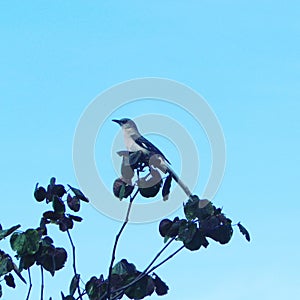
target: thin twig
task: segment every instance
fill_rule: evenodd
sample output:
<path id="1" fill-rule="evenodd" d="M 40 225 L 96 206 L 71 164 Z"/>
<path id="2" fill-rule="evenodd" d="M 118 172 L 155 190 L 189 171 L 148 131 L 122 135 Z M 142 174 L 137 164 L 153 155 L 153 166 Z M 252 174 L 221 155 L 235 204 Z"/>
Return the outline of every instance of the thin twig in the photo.
<path id="1" fill-rule="evenodd" d="M 81 275 L 77 274 L 76 265 L 76 249 L 70 234 L 69 230 L 67 230 L 68 237 L 72 247 L 73 266 L 74 276 L 78 276 L 78 275 L 80 276 Z M 79 280 L 78 279 L 77 285 L 77 289 L 79 297 L 79 299 L 83 300 L 82 299 L 82 297 L 80 288 L 79 284 Z"/>
<path id="2" fill-rule="evenodd" d="M 43 266 L 41 266 L 41 298 L 39 299 L 43 300 L 44 286 L 44 279 Z"/>
<path id="3" fill-rule="evenodd" d="M 29 284 L 29 289 L 27 295 L 26 300 L 29 300 L 30 295 L 32 287 L 32 283 L 31 278 L 30 268 L 28 268 L 28 272 Z"/>
<path id="4" fill-rule="evenodd" d="M 111 279 L 113 264 L 114 264 L 116 251 L 119 239 L 129 220 L 129 216 L 132 205 L 134 199 L 137 195 L 139 191 L 139 189 L 138 188 L 134 195 L 130 197 L 130 200 L 126 215 L 125 220 L 120 230 L 116 236 L 112 254 L 111 263 L 110 263 L 108 279 L 107 290 L 106 295 L 108 299 L 110 299 L 111 287 Z"/>
<path id="5" fill-rule="evenodd" d="M 130 283 L 121 288 L 120 288 L 114 292 L 120 291 L 122 291 L 121 292 L 114 296 L 111 300 L 115 300 L 123 294 L 124 290 L 125 290 L 136 283 L 137 282 L 144 278 L 144 277 L 149 275 L 151 273 L 156 269 L 166 262 L 178 253 L 183 249 L 186 247 L 183 245 L 179 248 L 165 259 L 163 261 L 156 265 L 148 271 L 144 273 L 145 272 L 141 273 L 144 275 L 138 277 Z"/>

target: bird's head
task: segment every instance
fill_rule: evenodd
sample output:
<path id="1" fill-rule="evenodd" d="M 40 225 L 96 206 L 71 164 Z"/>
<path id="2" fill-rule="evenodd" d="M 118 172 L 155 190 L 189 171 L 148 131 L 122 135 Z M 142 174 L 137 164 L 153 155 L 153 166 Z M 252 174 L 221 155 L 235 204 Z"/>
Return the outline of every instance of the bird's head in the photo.
<path id="1" fill-rule="evenodd" d="M 123 129 L 127 131 L 134 131 L 138 132 L 137 126 L 136 125 L 133 120 L 132 120 L 128 118 L 123 118 L 119 120 L 115 119 L 111 120 L 114 122 L 115 122 L 121 126 L 122 128 Z"/>

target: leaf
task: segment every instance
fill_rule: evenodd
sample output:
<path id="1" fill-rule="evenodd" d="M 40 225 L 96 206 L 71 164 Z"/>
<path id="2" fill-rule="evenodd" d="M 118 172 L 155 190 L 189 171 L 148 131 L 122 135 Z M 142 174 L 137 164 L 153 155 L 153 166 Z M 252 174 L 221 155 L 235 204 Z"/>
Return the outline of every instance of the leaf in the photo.
<path id="1" fill-rule="evenodd" d="M 38 187 L 38 183 L 37 183 L 35 188 L 34 195 L 35 199 L 39 202 L 43 201 L 46 198 L 47 194 L 46 190 L 45 188 L 41 186 L 42 187 Z"/>
<path id="2" fill-rule="evenodd" d="M 0 250 L 0 277 L 12 271 L 13 269 L 13 264 L 12 259 L 9 255 L 4 252 Z"/>
<path id="3" fill-rule="evenodd" d="M 8 229 L 4 230 L 1 229 L 0 232 L 0 240 L 1 240 L 6 237 L 13 233 L 16 230 L 22 226 L 20 225 L 16 225 Z"/>
<path id="4" fill-rule="evenodd" d="M 126 275 L 135 274 L 137 271 L 135 265 L 131 263 L 127 263 L 129 262 L 125 259 L 122 259 L 121 261 L 116 264 L 115 265 L 112 270 L 112 274 L 122 275 Z"/>
<path id="5" fill-rule="evenodd" d="M 193 251 L 199 250 L 201 246 L 204 246 L 206 248 L 209 244 L 206 238 L 200 230 L 198 229 L 194 235 L 191 241 L 187 243 L 188 242 L 184 242 L 184 245 L 188 250 Z"/>
<path id="6" fill-rule="evenodd" d="M 4 280 L 5 280 L 7 286 L 14 288 L 16 287 L 13 275 L 11 273 L 9 274 L 4 276 Z"/>
<path id="7" fill-rule="evenodd" d="M 54 213 L 61 215 L 65 213 L 66 210 L 65 205 L 61 199 L 57 196 L 54 196 L 53 199 L 52 206 L 53 204 Z"/>
<path id="8" fill-rule="evenodd" d="M 185 221 L 182 221 L 179 227 L 178 236 L 178 240 L 185 242 L 183 243 L 187 243 L 191 242 L 197 230 L 197 225 L 194 223 L 193 222 L 184 220 Z"/>
<path id="9" fill-rule="evenodd" d="M 54 185 L 52 188 L 52 193 L 57 196 L 60 197 L 62 197 L 66 192 L 65 187 L 61 184 L 57 184 L 59 185 Z"/>
<path id="10" fill-rule="evenodd" d="M 47 211 L 43 213 L 43 217 L 47 220 L 53 221 L 54 222 L 58 220 L 61 216 L 61 215 L 53 211 Z"/>
<path id="11" fill-rule="evenodd" d="M 27 269 L 30 268 L 33 264 L 34 266 L 35 260 L 35 256 L 33 255 L 25 255 L 21 257 L 19 266 L 20 270 L 21 271 L 25 269 L 25 270 L 29 270 Z"/>
<path id="12" fill-rule="evenodd" d="M 165 180 L 162 191 L 163 200 L 165 201 L 169 199 L 168 198 L 170 193 L 171 184 L 172 180 L 172 176 L 170 173 Z"/>
<path id="13" fill-rule="evenodd" d="M 188 200 L 186 204 L 184 204 L 184 211 L 185 215 L 188 220 L 192 220 L 197 218 L 197 213 L 199 208 L 199 204 L 200 200 L 198 196 L 192 194 L 191 199 Z"/>
<path id="14" fill-rule="evenodd" d="M 97 300 L 101 298 L 101 296 L 103 296 L 106 291 L 107 287 L 107 283 L 103 280 L 103 276 L 101 275 L 99 279 L 98 279 L 94 276 L 86 283 L 85 288 L 88 296 L 90 300 Z"/>
<path id="15" fill-rule="evenodd" d="M 21 279 L 23 283 L 27 284 L 25 279 L 24 278 L 21 274 L 20 271 L 17 266 L 13 263 L 13 269 L 17 276 Z"/>
<path id="16" fill-rule="evenodd" d="M 146 296 L 150 296 L 154 291 L 155 289 L 155 287 L 153 279 L 149 276 L 145 276 L 137 282 L 125 290 L 125 294 L 128 298 L 133 299 L 142 299 L 146 297 Z"/>
<path id="17" fill-rule="evenodd" d="M 78 197 L 76 196 L 73 197 L 69 194 L 68 193 L 67 200 L 67 204 L 69 208 L 75 212 L 78 212 L 80 209 L 80 201 Z"/>
<path id="18" fill-rule="evenodd" d="M 155 278 L 153 279 L 155 287 L 155 291 L 158 296 L 166 295 L 168 292 L 169 288 L 166 283 L 161 280 L 156 274 L 154 274 Z"/>
<path id="19" fill-rule="evenodd" d="M 248 242 L 250 242 L 250 235 L 247 229 L 239 222 L 238 224 L 237 224 L 240 231 L 245 237 Z"/>
<path id="20" fill-rule="evenodd" d="M 70 284 L 69 291 L 70 295 L 73 296 L 79 284 L 80 276 L 81 275 L 78 274 L 74 275 L 72 279 Z"/>
<path id="21" fill-rule="evenodd" d="M 85 197 L 85 196 L 80 190 L 69 185 L 68 186 L 72 191 L 75 195 L 76 196 L 81 200 L 85 202 L 89 202 L 88 198 Z"/>
<path id="22" fill-rule="evenodd" d="M 68 217 L 72 220 L 78 222 L 82 222 L 83 219 L 79 216 L 75 216 L 75 215 L 68 214 Z"/>
<path id="23" fill-rule="evenodd" d="M 68 231 L 66 230 L 72 229 L 74 224 L 72 219 L 67 217 L 64 214 L 58 221 L 57 223 L 59 224 L 59 229 L 63 232 Z"/>
<path id="24" fill-rule="evenodd" d="M 36 260 L 38 265 L 43 265 L 44 269 L 50 272 L 53 277 L 55 272 L 55 271 L 59 270 L 64 267 L 64 265 L 67 259 L 67 253 L 65 249 L 63 248 L 56 248 L 52 245 L 48 246 L 42 246 L 37 256 Z"/>
<path id="25" fill-rule="evenodd" d="M 10 241 L 11 246 L 14 251 L 16 251 L 19 256 L 29 255 L 34 254 L 38 251 L 39 247 L 40 236 L 38 231 L 34 229 L 29 229 L 22 233 L 15 233 L 11 236 Z"/>
<path id="26" fill-rule="evenodd" d="M 125 185 L 124 183 L 123 186 L 122 184 L 120 188 L 119 197 L 120 201 L 124 198 L 126 190 Z"/>

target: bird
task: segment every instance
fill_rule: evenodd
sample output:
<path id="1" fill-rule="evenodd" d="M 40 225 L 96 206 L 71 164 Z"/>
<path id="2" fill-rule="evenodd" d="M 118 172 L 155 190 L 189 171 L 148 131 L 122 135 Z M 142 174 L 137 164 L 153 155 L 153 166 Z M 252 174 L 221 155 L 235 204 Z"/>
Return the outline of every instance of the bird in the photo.
<path id="1" fill-rule="evenodd" d="M 190 199 L 192 195 L 189 189 L 182 181 L 179 177 L 171 167 L 171 163 L 161 151 L 152 143 L 147 139 L 140 133 L 136 124 L 132 119 L 126 118 L 120 119 L 113 119 L 112 121 L 120 125 L 122 129 L 124 137 L 124 142 L 126 147 L 128 151 L 133 152 L 141 151 L 145 154 L 149 156 L 155 155 L 155 157 L 160 159 L 160 163 L 156 166 L 164 173 L 169 173 L 172 177 L 179 185 Z"/>

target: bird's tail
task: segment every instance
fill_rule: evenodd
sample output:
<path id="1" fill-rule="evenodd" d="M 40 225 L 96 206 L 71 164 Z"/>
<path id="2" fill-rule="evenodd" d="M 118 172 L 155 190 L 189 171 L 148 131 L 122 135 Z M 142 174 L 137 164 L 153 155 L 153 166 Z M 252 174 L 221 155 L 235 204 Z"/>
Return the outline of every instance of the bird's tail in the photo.
<path id="1" fill-rule="evenodd" d="M 160 160 L 159 158 L 160 163 L 156 163 L 156 167 L 160 169 L 164 174 L 169 173 L 172 177 L 174 179 L 184 192 L 189 198 L 190 199 L 192 199 L 192 194 L 190 190 L 186 184 L 185 184 L 171 167 L 165 160 L 160 158 Z"/>
<path id="2" fill-rule="evenodd" d="M 170 166 L 168 166 L 167 169 L 167 171 L 177 183 L 182 189 L 186 195 L 190 198 L 191 198 L 192 194 L 189 188 L 188 187 L 180 178 Z"/>

